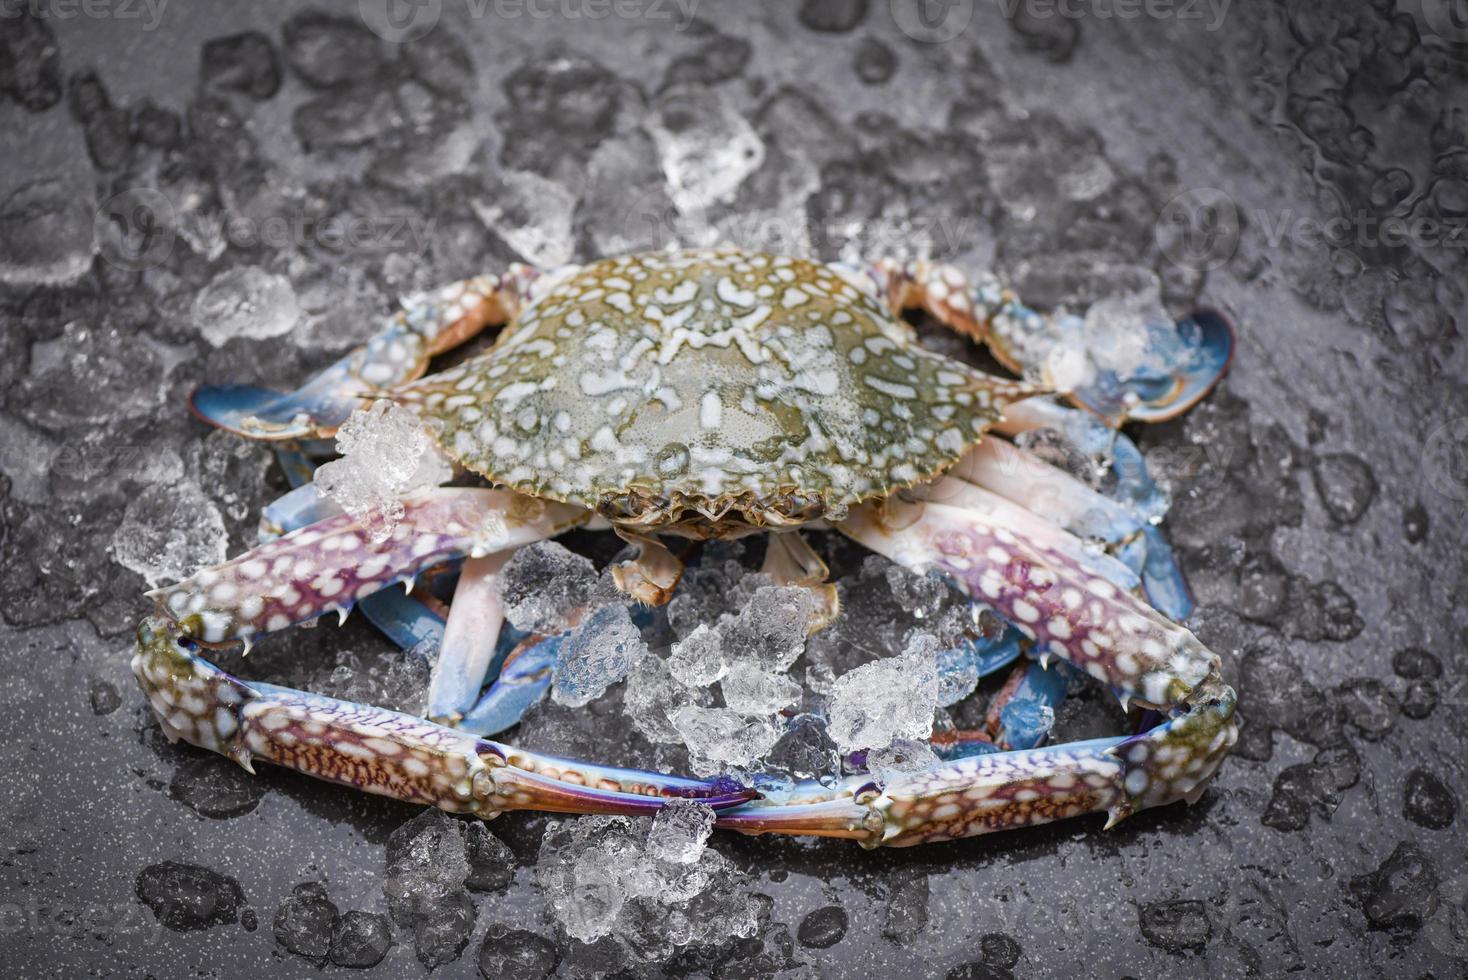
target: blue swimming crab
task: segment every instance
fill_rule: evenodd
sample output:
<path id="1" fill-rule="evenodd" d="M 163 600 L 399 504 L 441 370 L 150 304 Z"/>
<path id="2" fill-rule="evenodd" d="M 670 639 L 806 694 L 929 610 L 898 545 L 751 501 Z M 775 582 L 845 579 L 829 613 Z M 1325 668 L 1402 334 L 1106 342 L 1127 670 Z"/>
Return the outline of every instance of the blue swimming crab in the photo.
<path id="1" fill-rule="evenodd" d="M 1204 396 L 1228 363 L 1233 335 L 1225 320 L 1205 311 L 1159 331 L 1137 370 L 1054 371 L 1055 346 L 1088 342 L 1078 317 L 1030 311 L 991 274 L 973 278 L 937 262 L 824 263 L 728 248 L 624 256 L 544 272 L 520 266 L 411 298 L 379 335 L 290 394 L 243 386 L 199 388 L 192 407 L 205 420 L 251 438 L 275 441 L 301 471 L 299 448 L 332 435 L 353 412 L 382 399 L 411 411 L 448 458 L 483 485 L 428 488 L 409 496 L 391 533 L 374 536 L 359 518 L 323 505 L 309 487 L 276 507 L 270 539 L 243 555 L 152 593 L 158 609 L 141 623 L 133 669 L 166 734 L 225 755 L 250 771 L 258 759 L 378 794 L 488 818 L 513 809 L 645 815 L 677 797 L 705 801 L 729 830 L 847 837 L 869 847 L 950 839 L 1103 811 L 1110 825 L 1139 809 L 1199 796 L 1235 740 L 1234 693 L 1219 676 L 1219 659 L 1175 620 L 1181 587 L 1155 526 L 1002 436 L 1058 424 L 1058 413 L 1150 420 L 1174 416 Z M 1138 732 L 1072 744 L 1038 745 L 1011 738 L 878 783 L 865 774 L 758 789 L 729 776 L 697 779 L 554 758 L 489 739 L 506 721 L 488 722 L 535 656 L 506 656 L 495 576 L 515 549 L 577 527 L 610 529 L 636 548 L 615 570 L 616 586 L 643 605 L 667 601 L 683 569 L 670 542 L 769 534 L 765 572 L 778 582 L 808 589 L 827 618 L 839 614 L 824 566 L 800 530 L 831 529 L 912 570 L 942 576 L 1007 623 L 1015 645 L 1040 664 L 1055 657 L 1112 688 L 1138 719 Z M 383 604 L 387 586 L 459 561 L 424 718 L 233 677 L 204 659 L 203 652 L 359 606 L 401 631 L 406 619 Z M 983 345 L 1019 378 L 999 377 L 922 347 L 902 314 L 916 309 Z M 502 328 L 493 346 L 446 370 L 425 376 L 429 360 L 492 326 Z M 1085 414 L 1043 397 L 1057 385 Z M 551 643 L 522 638 L 516 653 Z"/>

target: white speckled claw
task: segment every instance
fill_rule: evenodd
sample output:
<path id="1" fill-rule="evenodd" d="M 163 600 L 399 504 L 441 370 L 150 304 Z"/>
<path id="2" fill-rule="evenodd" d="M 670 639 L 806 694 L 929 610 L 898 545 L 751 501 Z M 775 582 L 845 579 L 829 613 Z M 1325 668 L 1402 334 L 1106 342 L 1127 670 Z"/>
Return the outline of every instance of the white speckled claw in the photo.
<path id="1" fill-rule="evenodd" d="M 454 557 L 485 555 L 550 537 L 584 521 L 590 513 L 578 507 L 526 498 L 505 490 L 446 488 L 426 492 L 405 501 L 405 517 L 385 540 L 375 543 L 357 520 L 346 514 L 330 517 L 262 545 L 225 564 L 200 571 L 183 582 L 150 593 L 167 615 L 178 621 L 189 638 L 209 645 L 247 639 L 260 632 L 275 631 L 334 610 L 344 617 L 355 602 L 395 582 L 408 580 L 418 571 Z"/>
<path id="2" fill-rule="evenodd" d="M 668 797 L 695 797 L 717 809 L 737 805 L 756 795 L 727 780 L 696 780 L 572 762 L 527 752 L 409 715 L 261 683 L 240 681 L 200 657 L 182 637 L 177 622 L 156 616 L 141 623 L 132 668 L 168 736 L 228 756 L 252 773 L 254 760 L 262 760 L 335 783 L 413 803 L 490 818 L 508 809 L 640 815 L 656 811 Z"/>
<path id="3" fill-rule="evenodd" d="M 189 400 L 195 413 L 206 422 L 250 438 L 268 441 L 328 437 L 361 403 L 362 398 L 422 376 L 430 358 L 468 340 L 487 326 L 504 323 L 517 313 L 534 271 L 515 265 L 503 276 L 474 278 L 405 299 L 403 308 L 382 332 L 317 375 L 294 392 L 284 393 L 251 386 L 200 386 Z"/>

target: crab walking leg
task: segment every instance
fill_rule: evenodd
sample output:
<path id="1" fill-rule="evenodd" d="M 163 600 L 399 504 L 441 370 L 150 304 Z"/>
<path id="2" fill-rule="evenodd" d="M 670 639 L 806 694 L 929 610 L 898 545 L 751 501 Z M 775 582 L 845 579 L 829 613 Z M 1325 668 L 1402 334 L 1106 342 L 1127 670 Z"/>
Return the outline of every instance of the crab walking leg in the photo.
<path id="1" fill-rule="evenodd" d="M 222 565 L 204 569 L 180 583 L 149 593 L 190 638 L 208 645 L 247 639 L 258 633 L 278 630 L 334 610 L 344 618 L 354 603 L 392 583 L 411 579 L 418 571 L 453 557 L 485 555 L 551 537 L 585 521 L 590 512 L 578 507 L 525 497 L 506 490 L 440 488 L 406 500 L 403 520 L 379 543 L 348 513 L 334 516 L 291 532 Z"/>
<path id="2" fill-rule="evenodd" d="M 833 622 L 839 614 L 840 606 L 839 594 L 835 586 L 828 581 L 829 569 L 797 530 L 771 532 L 767 536 L 767 550 L 761 571 L 777 584 L 804 588 L 811 597 L 815 613 L 810 626 L 812 634 Z"/>
<path id="3" fill-rule="evenodd" d="M 1025 536 L 1008 521 L 1007 504 L 979 489 L 967 486 L 942 498 L 963 504 L 887 501 L 885 505 L 862 505 L 836 527 L 867 547 L 911 568 L 934 569 L 958 582 L 971 596 L 986 602 L 1034 643 L 1036 654 L 1054 654 L 1144 705 L 1166 708 L 1180 703 L 1217 672 L 1218 658 L 1183 627 L 1168 620 L 1140 600 L 1082 564 L 1064 543 L 1065 533 L 1058 530 L 1046 537 Z"/>
<path id="4" fill-rule="evenodd" d="M 497 577 L 513 552 L 508 550 L 465 559 L 450 607 L 438 658 L 430 676 L 427 710 L 430 719 L 453 726 L 476 702 L 495 654 L 504 620 L 504 608 Z"/>
<path id="5" fill-rule="evenodd" d="M 920 307 L 952 329 L 986 345 L 1000 362 L 1017 374 L 1036 377 L 1117 425 L 1129 418 L 1152 423 L 1178 417 L 1207 395 L 1225 373 L 1233 355 L 1234 331 L 1227 318 L 1212 310 L 1198 310 L 1175 324 L 1158 315 L 1140 326 L 1137 340 L 1148 350 L 1146 362 L 1127 363 L 1128 356 L 1117 339 L 1088 329 L 1085 319 L 1062 311 L 1045 315 L 1027 307 L 990 272 L 968 277 L 953 265 L 920 261 L 907 263 L 884 259 L 865 269 L 878 294 L 896 312 Z"/>
<path id="6" fill-rule="evenodd" d="M 509 322 L 523 305 L 538 272 L 528 267 L 513 264 L 504 275 L 476 277 L 404 299 L 404 307 L 377 336 L 337 361 L 290 394 L 245 385 L 201 386 L 191 395 L 191 408 L 205 421 L 248 438 L 270 440 L 328 437 L 373 392 L 399 385 L 422 376 L 430 358 L 463 343 L 488 326 Z"/>
<path id="7" fill-rule="evenodd" d="M 1099 539 L 1110 545 L 1120 545 L 1142 531 L 1143 521 L 1126 508 L 1030 452 L 1001 439 L 987 438 L 971 450 L 948 471 L 948 475 L 986 489 L 1055 523 L 1078 537 Z"/>
<path id="8" fill-rule="evenodd" d="M 987 515 L 992 522 L 1007 528 L 1015 534 L 1033 542 L 1043 542 L 1088 572 L 1105 578 L 1121 589 L 1131 591 L 1140 587 L 1140 579 L 1132 570 L 1114 557 L 1080 539 L 1033 511 L 1012 502 L 988 490 L 958 478 L 945 476 L 916 491 L 915 495 L 932 503 L 972 509 Z M 988 596 L 976 595 L 975 599 L 987 602 Z"/>
<path id="9" fill-rule="evenodd" d="M 639 815 L 656 811 L 668 797 L 698 798 L 717 809 L 737 805 L 756 795 L 730 780 L 697 780 L 578 763 L 523 751 L 412 716 L 266 684 L 240 681 L 202 658 L 183 637 L 179 622 L 154 616 L 141 623 L 132 667 L 167 736 L 225 755 L 253 773 L 253 761 L 263 760 L 332 782 L 401 800 L 489 818 L 505 810 L 524 809 Z"/>

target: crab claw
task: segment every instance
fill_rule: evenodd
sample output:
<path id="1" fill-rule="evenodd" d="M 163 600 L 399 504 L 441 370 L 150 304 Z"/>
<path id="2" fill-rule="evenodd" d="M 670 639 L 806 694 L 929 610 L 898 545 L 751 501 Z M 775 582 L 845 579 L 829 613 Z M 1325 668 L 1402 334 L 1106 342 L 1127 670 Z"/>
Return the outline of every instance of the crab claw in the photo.
<path id="1" fill-rule="evenodd" d="M 1124 376 L 1110 371 L 1099 371 L 1092 383 L 1072 391 L 1070 398 L 1104 418 L 1156 423 L 1180 416 L 1207 395 L 1220 380 L 1230 364 L 1234 347 L 1234 330 L 1228 318 L 1214 310 L 1198 310 L 1177 322 L 1172 330 L 1156 329 L 1149 332 L 1148 363 L 1137 365 L 1133 372 Z"/>
<path id="2" fill-rule="evenodd" d="M 702 780 L 587 764 L 536 754 L 405 714 L 262 683 L 240 681 L 199 656 L 176 621 L 155 616 L 140 624 L 133 671 L 168 735 L 227 756 L 253 772 L 253 760 L 264 760 L 329 781 L 410 802 L 488 817 L 513 809 L 636 815 L 655 812 L 669 798 L 696 798 L 717 810 L 741 804 L 759 795 L 728 778 Z"/>

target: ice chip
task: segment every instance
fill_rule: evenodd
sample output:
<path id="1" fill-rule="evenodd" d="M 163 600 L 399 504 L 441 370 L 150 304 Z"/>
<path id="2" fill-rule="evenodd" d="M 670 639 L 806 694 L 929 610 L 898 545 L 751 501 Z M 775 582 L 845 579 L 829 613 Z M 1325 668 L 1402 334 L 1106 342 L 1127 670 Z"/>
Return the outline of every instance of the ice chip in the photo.
<path id="1" fill-rule="evenodd" d="M 558 634 L 570 627 L 588 602 L 602 595 L 596 570 L 590 559 L 573 553 L 559 543 L 546 541 L 519 548 L 506 564 L 498 577 L 507 620 L 518 629 L 546 635 Z"/>
<path id="2" fill-rule="evenodd" d="M 558 703 L 573 707 L 582 706 L 602 695 L 610 685 L 625 678 L 633 668 L 649 651 L 624 605 L 603 606 L 585 620 L 562 643 L 553 676 L 552 696 Z"/>
<path id="3" fill-rule="evenodd" d="M 867 756 L 867 769 L 876 782 L 885 786 L 904 775 L 925 770 L 939 763 L 938 756 L 927 743 L 910 739 L 896 739 L 885 747 L 871 750 Z"/>
<path id="4" fill-rule="evenodd" d="M 711 702 L 711 695 L 707 688 L 691 688 L 680 683 L 669 671 L 669 664 L 655 656 L 646 656 L 640 660 L 629 675 L 623 699 L 623 710 L 640 733 L 654 743 L 682 744 L 683 740 L 671 720 L 678 709 L 691 704 L 707 704 Z"/>
<path id="5" fill-rule="evenodd" d="M 222 271 L 196 295 L 192 308 L 192 318 L 203 337 L 214 347 L 221 347 L 233 339 L 263 340 L 281 336 L 290 332 L 300 320 L 301 311 L 295 291 L 289 279 L 254 266 L 241 266 Z"/>
<path id="6" fill-rule="evenodd" d="M 925 640 L 904 651 L 903 655 L 858 666 L 836 679 L 829 712 L 831 736 L 843 752 L 886 747 L 897 738 L 924 739 L 930 735 L 940 689 L 935 654 L 929 642 L 932 638 L 924 634 Z"/>
<path id="7" fill-rule="evenodd" d="M 647 850 L 652 857 L 669 863 L 692 864 L 698 861 L 714 826 L 715 811 L 706 804 L 690 799 L 672 799 L 655 816 L 647 840 Z"/>
<path id="8" fill-rule="evenodd" d="M 672 674 L 680 683 L 692 687 L 708 686 L 723 677 L 728 668 L 723 656 L 723 645 L 720 633 L 706 624 L 701 624 L 682 640 L 674 643 L 667 665 Z"/>
<path id="9" fill-rule="evenodd" d="M 779 729 L 771 718 L 750 718 L 729 709 L 688 706 L 678 710 L 671 720 L 689 749 L 693 771 L 706 775 L 719 772 L 721 767 L 746 765 L 763 756 L 779 739 Z"/>
<path id="10" fill-rule="evenodd" d="M 666 91 L 644 126 L 655 142 L 673 203 L 684 215 L 698 214 L 718 202 L 730 200 L 746 177 L 759 168 L 765 157 L 764 144 L 756 132 L 720 92 L 703 86 L 683 85 Z"/>
<path id="11" fill-rule="evenodd" d="M 354 411 L 337 433 L 337 448 L 342 457 L 317 468 L 314 481 L 318 489 L 362 523 L 373 541 L 382 542 L 392 533 L 404 515 L 403 497 L 415 491 L 447 482 L 453 471 L 418 418 L 411 410 L 384 401 L 373 404 L 369 409 Z"/>
<path id="12" fill-rule="evenodd" d="M 227 533 L 219 510 L 194 483 L 186 481 L 172 486 L 158 485 L 148 487 L 131 499 L 111 541 L 112 554 L 119 563 L 141 575 L 151 587 L 182 579 L 200 568 L 223 563 L 227 552 Z"/>
<path id="13" fill-rule="evenodd" d="M 753 663 L 742 661 L 734 664 L 721 682 L 721 691 L 728 709 L 749 715 L 770 715 L 799 701 L 802 693 L 801 685 L 785 674 L 767 671 Z"/>
<path id="14" fill-rule="evenodd" d="M 814 610 L 810 593 L 804 588 L 766 585 L 758 588 L 732 621 L 720 624 L 724 655 L 728 663 L 746 662 L 768 671 L 786 671 L 803 653 Z"/>

